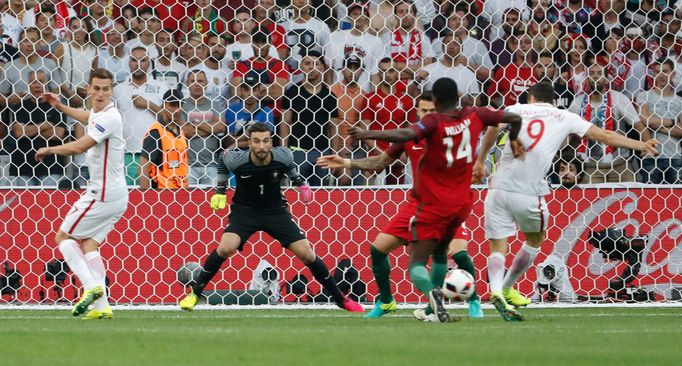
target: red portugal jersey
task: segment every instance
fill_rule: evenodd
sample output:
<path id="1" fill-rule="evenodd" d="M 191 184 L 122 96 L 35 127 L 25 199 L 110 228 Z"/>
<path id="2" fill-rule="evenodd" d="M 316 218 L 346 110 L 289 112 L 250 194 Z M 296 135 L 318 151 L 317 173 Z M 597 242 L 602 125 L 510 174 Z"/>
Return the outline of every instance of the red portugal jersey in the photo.
<path id="1" fill-rule="evenodd" d="M 419 160 L 414 176 L 413 198 L 428 205 L 445 205 L 449 207 L 471 203 L 470 187 L 476 149 L 480 134 L 486 126 L 495 126 L 501 122 L 504 112 L 500 110 L 467 107 L 459 111 L 451 114 L 433 113 L 426 116 L 419 122 L 411 127 L 417 134 L 417 140 L 424 139 L 425 145 L 423 157 Z"/>

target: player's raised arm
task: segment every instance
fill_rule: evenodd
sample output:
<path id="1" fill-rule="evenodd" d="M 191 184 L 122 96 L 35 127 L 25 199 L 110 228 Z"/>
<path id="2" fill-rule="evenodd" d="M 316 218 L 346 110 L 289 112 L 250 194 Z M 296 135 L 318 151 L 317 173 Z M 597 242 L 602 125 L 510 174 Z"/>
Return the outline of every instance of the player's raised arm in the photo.
<path id="1" fill-rule="evenodd" d="M 367 130 L 357 127 L 351 127 L 349 130 L 349 135 L 355 140 L 363 140 L 367 139 L 374 140 L 380 140 L 390 142 L 405 142 L 417 139 L 418 135 L 412 128 L 404 128 L 381 131 Z"/>
<path id="2" fill-rule="evenodd" d="M 298 171 L 298 167 L 293 162 L 293 155 L 291 155 L 291 164 L 288 169 L 286 173 L 285 173 L 291 182 L 301 194 L 301 198 L 304 204 L 306 205 L 312 201 L 313 195 L 312 190 L 306 181 L 304 177 L 300 175 Z M 290 149 L 288 153 L 291 153 Z"/>
<path id="3" fill-rule="evenodd" d="M 381 171 L 393 163 L 396 159 L 390 156 L 385 152 L 380 153 L 382 154 L 359 159 L 345 159 L 337 155 L 321 156 L 317 161 L 317 165 L 327 169 L 342 169 L 344 168 L 357 169 L 365 171 Z"/>
<path id="4" fill-rule="evenodd" d="M 595 126 L 591 126 L 585 135 L 588 139 L 595 140 L 607 145 L 615 147 L 626 148 L 640 151 L 650 156 L 654 156 L 658 154 L 657 145 L 660 143 L 655 139 L 651 139 L 644 142 L 628 138 L 613 131 L 600 128 Z"/>
<path id="5" fill-rule="evenodd" d="M 51 93 L 45 93 L 41 95 L 42 99 L 48 103 L 54 108 L 59 111 L 75 119 L 84 125 L 87 125 L 90 113 L 90 111 L 88 110 L 79 109 L 70 107 L 61 103 L 60 98 L 57 94 Z"/>

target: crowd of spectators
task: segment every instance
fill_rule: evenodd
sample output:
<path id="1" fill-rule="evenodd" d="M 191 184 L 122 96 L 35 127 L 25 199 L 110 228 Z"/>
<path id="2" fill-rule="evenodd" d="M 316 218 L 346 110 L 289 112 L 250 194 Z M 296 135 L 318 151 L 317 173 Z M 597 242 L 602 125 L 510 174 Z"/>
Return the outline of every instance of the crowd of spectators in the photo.
<path id="1" fill-rule="evenodd" d="M 316 186 L 391 184 L 410 183 L 407 161 L 399 161 L 384 172 L 327 171 L 314 166 L 318 156 L 333 153 L 356 158 L 376 154 L 387 146 L 371 141 L 354 141 L 347 136 L 348 127 L 358 125 L 371 129 L 401 128 L 417 121 L 420 96 L 429 92 L 435 80 L 444 76 L 457 81 L 461 105 L 503 107 L 526 101 L 526 88 L 540 80 L 550 80 L 556 87 L 555 105 L 578 114 L 593 124 L 628 136 L 661 141 L 660 156 L 643 158 L 625 149 L 614 149 L 571 138 L 555 162 L 554 181 L 568 186 L 581 183 L 628 182 L 682 184 L 682 1 L 666 0 L 165 0 L 0 0 L 0 186 L 44 186 L 84 184 L 89 175 L 82 156 L 33 161 L 35 150 L 81 137 L 84 127 L 39 100 L 44 91 L 56 92 L 72 107 L 87 107 L 87 79 L 92 69 L 105 67 L 115 75 L 114 102 L 122 113 L 126 143 L 126 171 L 128 184 L 150 187 L 150 164 L 166 157 L 161 139 L 186 141 L 187 169 L 179 187 L 214 184 L 222 150 L 247 148 L 244 129 L 254 121 L 271 124 L 276 143 L 291 147 L 302 174 Z"/>

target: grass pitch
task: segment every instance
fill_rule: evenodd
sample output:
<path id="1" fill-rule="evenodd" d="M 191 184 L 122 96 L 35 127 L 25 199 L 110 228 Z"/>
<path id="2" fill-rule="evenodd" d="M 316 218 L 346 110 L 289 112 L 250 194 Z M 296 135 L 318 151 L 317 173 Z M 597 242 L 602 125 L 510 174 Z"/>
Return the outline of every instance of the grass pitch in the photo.
<path id="1" fill-rule="evenodd" d="M 71 317 L 67 310 L 0 310 L 0 365 L 22 366 L 63 365 L 302 365 L 610 365 L 677 365 L 681 360 L 682 308 L 587 308 L 575 309 L 558 308 L 554 309 L 525 309 L 527 321 L 518 323 L 504 322 L 494 311 L 485 311 L 486 319 L 444 324 L 422 323 L 411 318 L 411 311 L 405 310 L 379 320 L 367 320 L 355 315 L 334 310 L 198 310 L 192 313 L 173 311 L 116 311 L 114 320 L 84 321 Z M 452 310 L 451 314 L 464 315 L 464 310 Z"/>

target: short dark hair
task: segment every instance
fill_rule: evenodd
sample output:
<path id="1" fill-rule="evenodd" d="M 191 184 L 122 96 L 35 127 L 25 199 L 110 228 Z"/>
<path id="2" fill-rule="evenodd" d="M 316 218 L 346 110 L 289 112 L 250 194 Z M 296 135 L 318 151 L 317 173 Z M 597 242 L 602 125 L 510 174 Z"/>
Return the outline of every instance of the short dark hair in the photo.
<path id="1" fill-rule="evenodd" d="M 534 97 L 537 101 L 542 102 L 549 103 L 553 103 L 555 95 L 554 85 L 550 82 L 545 80 L 546 81 L 541 81 L 531 86 L 528 91 L 529 95 Z"/>
<path id="2" fill-rule="evenodd" d="M 237 8 L 235 12 L 234 13 L 234 17 L 233 21 L 237 20 L 236 19 L 236 15 L 243 13 L 246 13 L 250 16 L 248 17 L 252 17 L 252 13 L 251 9 L 245 6 L 240 6 L 242 7 Z"/>
<path id="3" fill-rule="evenodd" d="M 539 54 L 538 58 L 552 58 L 552 60 L 554 56 L 553 55 L 550 51 L 544 51 Z"/>
<path id="4" fill-rule="evenodd" d="M 379 62 L 379 64 L 390 63 L 394 62 L 392 61 L 394 60 L 390 57 L 386 57 L 382 58 Z"/>
<path id="5" fill-rule="evenodd" d="M 433 102 L 433 96 L 431 92 L 429 91 L 424 91 L 419 97 L 418 101 L 426 101 Z"/>
<path id="6" fill-rule="evenodd" d="M 269 43 L 270 36 L 270 32 L 266 28 L 262 27 L 263 28 L 256 28 L 252 31 L 251 40 L 252 38 L 252 43 Z"/>
<path id="7" fill-rule="evenodd" d="M 270 126 L 268 124 L 261 122 L 257 122 L 253 123 L 248 127 L 246 131 L 248 136 L 250 137 L 252 133 L 257 132 L 268 132 L 272 135 L 272 130 Z"/>
<path id="8" fill-rule="evenodd" d="M 660 65 L 661 67 L 664 65 L 668 65 L 674 72 L 675 68 L 675 65 L 671 59 L 669 58 L 662 57 L 654 61 L 654 65 Z"/>
<path id="9" fill-rule="evenodd" d="M 106 69 L 99 68 L 94 70 L 93 69 L 90 73 L 89 78 L 89 83 L 91 84 L 93 80 L 93 79 L 97 78 L 98 79 L 109 79 L 113 84 L 114 78 L 113 74 L 110 71 Z"/>
<path id="10" fill-rule="evenodd" d="M 455 81 L 446 77 L 444 77 L 437 80 L 433 85 L 432 92 L 434 103 L 438 106 L 457 105 L 459 98 L 459 94 L 457 85 Z"/>
<path id="11" fill-rule="evenodd" d="M 148 52 L 146 48 L 142 46 L 137 46 L 133 48 L 130 52 L 131 55 L 134 51 L 136 51 L 141 50 L 145 52 L 145 55 L 146 53 L 148 57 Z"/>

